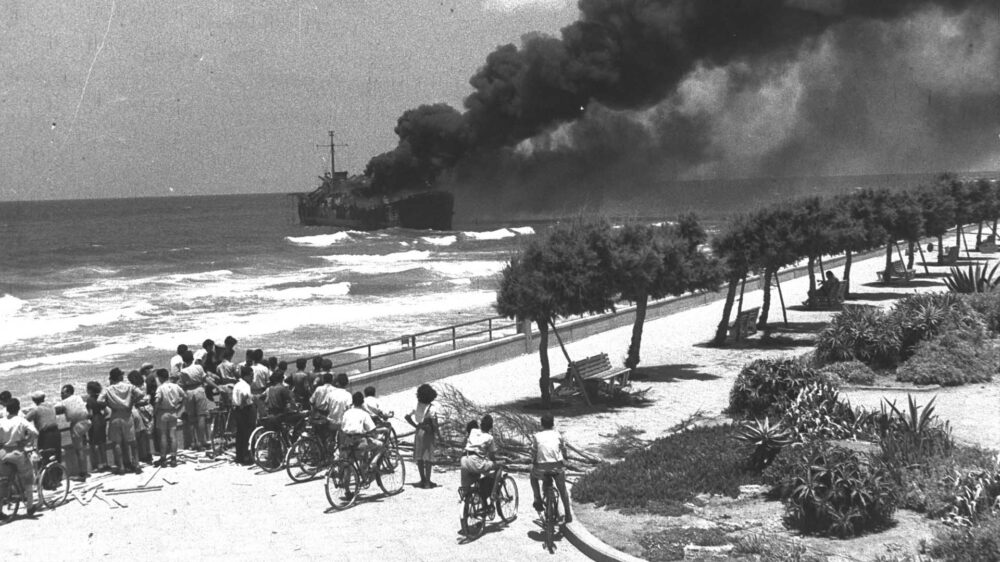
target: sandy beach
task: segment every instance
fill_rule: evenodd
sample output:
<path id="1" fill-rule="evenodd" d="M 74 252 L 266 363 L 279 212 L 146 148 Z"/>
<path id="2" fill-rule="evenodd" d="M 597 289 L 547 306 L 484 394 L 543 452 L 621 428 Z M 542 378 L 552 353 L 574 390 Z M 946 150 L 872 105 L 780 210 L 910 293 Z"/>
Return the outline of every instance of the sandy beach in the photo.
<path id="1" fill-rule="evenodd" d="M 508 529 L 492 525 L 480 540 L 463 545 L 459 531 L 458 467 L 438 467 L 435 477 L 440 487 L 429 491 L 410 487 L 417 470 L 407 462 L 407 487 L 401 495 L 383 499 L 375 489 L 366 491 L 357 506 L 345 512 L 329 512 L 321 480 L 293 485 L 283 471 L 272 474 L 230 465 L 198 471 L 193 463 L 154 474 L 151 467 L 144 474 L 105 478 L 106 486 L 163 485 L 158 491 L 116 497 L 129 507 L 110 507 L 97 500 L 85 506 L 74 501 L 51 512 L 43 512 L 34 520 L 20 519 L 0 530 L 11 555 L 58 559 L 87 557 L 113 560 L 141 558 L 174 560 L 194 557 L 228 559 L 305 559 L 332 555 L 349 560 L 485 560 L 505 559 L 585 560 L 565 539 L 554 556 L 542 550 L 526 478 L 518 477 L 521 499 L 519 518 Z M 719 418 L 726 405 L 731 384 L 742 366 L 753 359 L 804 353 L 812 348 L 805 343 L 831 313 L 788 309 L 788 327 L 781 326 L 781 308 L 772 308 L 771 320 L 778 323 L 775 335 L 790 338 L 783 347 L 714 348 L 706 346 L 721 316 L 722 301 L 645 323 L 640 370 L 634 386 L 648 389 L 649 403 L 641 407 L 574 409 L 571 417 L 557 417 L 557 426 L 575 446 L 594 452 L 620 427 L 639 428 L 643 439 L 655 439 L 697 412 Z M 1000 449 L 1000 394 L 996 383 L 915 393 L 921 404 L 937 396 L 937 415 L 950 421 L 956 436 L 963 441 Z M 440 380 L 461 390 L 467 397 L 488 405 L 529 404 L 537 398 L 538 356 L 531 354 Z M 886 287 L 874 284 L 882 259 L 868 259 L 852 267 L 852 292 L 859 293 L 858 303 L 889 306 L 898 294 L 943 289 L 940 267 L 931 267 L 931 276 L 921 275 L 908 286 Z M 568 344 L 569 356 L 577 358 L 603 351 L 619 364 L 631 335 L 627 326 Z M 844 391 L 854 404 L 876 406 L 883 396 L 905 400 L 907 390 L 893 391 L 850 389 Z M 383 396 L 382 401 L 400 417 L 416 405 L 413 390 Z M 783 283 L 784 299 L 790 306 L 805 299 L 807 278 Z M 549 351 L 553 373 L 563 371 L 567 362 L 557 347 Z M 758 306 L 763 293 L 747 289 L 744 307 Z"/>

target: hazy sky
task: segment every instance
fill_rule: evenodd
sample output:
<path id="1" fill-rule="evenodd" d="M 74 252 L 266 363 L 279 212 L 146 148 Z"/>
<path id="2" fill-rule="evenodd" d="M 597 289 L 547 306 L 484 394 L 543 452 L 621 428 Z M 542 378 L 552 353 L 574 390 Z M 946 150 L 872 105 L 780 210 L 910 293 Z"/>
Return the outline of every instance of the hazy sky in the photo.
<path id="1" fill-rule="evenodd" d="M 371 156 L 395 146 L 394 123 L 403 111 L 423 103 L 446 102 L 458 107 L 469 92 L 468 79 L 495 46 L 515 41 L 530 30 L 553 33 L 576 18 L 575 2 L 563 0 L 197 0 L 146 1 L 142 0 L 0 0 L 0 118 L 2 122 L 0 200 L 195 194 L 308 190 L 329 163 L 328 151 L 314 145 L 325 143 L 331 127 L 346 146 L 337 150 L 338 169 L 359 173 Z"/>

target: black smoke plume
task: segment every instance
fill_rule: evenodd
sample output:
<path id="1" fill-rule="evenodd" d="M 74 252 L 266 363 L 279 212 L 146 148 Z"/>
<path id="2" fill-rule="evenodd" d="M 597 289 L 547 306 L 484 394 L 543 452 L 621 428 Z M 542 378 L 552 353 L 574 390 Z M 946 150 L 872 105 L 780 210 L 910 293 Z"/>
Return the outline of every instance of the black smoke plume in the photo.
<path id="1" fill-rule="evenodd" d="M 912 146 L 913 155 L 897 157 L 899 167 L 956 139 L 960 126 L 979 135 L 1000 116 L 996 6 L 988 0 L 579 0 L 580 19 L 562 30 L 560 37 L 525 35 L 520 46 L 504 45 L 493 51 L 469 82 L 474 90 L 464 101 L 464 113 L 440 103 L 407 111 L 398 121 L 399 146 L 372 159 L 365 171 L 376 189 L 387 191 L 424 186 L 441 181 L 473 191 L 508 194 L 521 205 L 559 210 L 560 205 L 604 207 L 606 194 L 648 189 L 667 178 L 759 174 L 768 175 L 837 173 L 830 165 L 864 167 L 851 159 L 851 144 L 886 143 L 877 107 L 893 106 L 892 81 L 905 87 L 919 79 L 907 65 L 927 66 L 925 58 L 949 58 L 920 43 L 923 36 L 941 37 L 942 33 L 919 34 L 911 28 L 931 20 L 955 26 L 956 44 L 938 45 L 948 53 L 965 48 L 966 54 L 981 55 L 973 70 L 989 75 L 971 92 L 962 82 L 928 89 L 928 100 L 900 117 L 920 116 L 920 125 L 903 132 L 936 138 L 907 139 L 898 146 Z M 741 130 L 763 115 L 774 116 L 741 138 L 726 138 L 728 131 Z M 770 114 L 760 112 L 761 98 L 770 104 Z M 968 142 L 959 142 L 953 151 L 968 150 Z M 954 74 L 955 80 L 968 80 L 969 74 Z M 996 150 L 996 128 L 989 139 Z M 912 104 L 912 91 L 902 96 Z"/>

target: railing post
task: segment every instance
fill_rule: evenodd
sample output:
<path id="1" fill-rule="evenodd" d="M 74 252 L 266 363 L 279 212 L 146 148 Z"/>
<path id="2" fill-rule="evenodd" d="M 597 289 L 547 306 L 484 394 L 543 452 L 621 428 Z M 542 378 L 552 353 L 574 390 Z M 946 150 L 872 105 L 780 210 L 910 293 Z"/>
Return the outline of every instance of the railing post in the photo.
<path id="1" fill-rule="evenodd" d="M 368 370 L 369 372 L 373 370 L 372 367 L 372 351 L 370 343 L 367 347 L 367 360 Z"/>
<path id="2" fill-rule="evenodd" d="M 416 335 L 408 337 L 410 338 L 410 344 L 412 352 L 412 360 L 416 360 L 417 358 Z"/>
<path id="3" fill-rule="evenodd" d="M 488 318 L 488 341 L 492 341 L 493 337 L 492 336 L 492 318 Z"/>
<path id="4" fill-rule="evenodd" d="M 456 327 L 452 326 L 451 330 L 452 334 L 452 338 L 453 350 L 457 349 L 456 332 Z"/>

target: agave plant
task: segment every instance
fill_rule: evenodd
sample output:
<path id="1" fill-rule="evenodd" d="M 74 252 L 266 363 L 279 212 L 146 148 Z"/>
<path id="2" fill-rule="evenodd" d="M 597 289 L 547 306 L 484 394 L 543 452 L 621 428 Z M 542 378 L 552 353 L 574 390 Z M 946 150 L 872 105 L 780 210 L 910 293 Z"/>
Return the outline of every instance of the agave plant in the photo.
<path id="1" fill-rule="evenodd" d="M 793 433 L 780 422 L 772 424 L 769 417 L 763 419 L 747 420 L 740 423 L 735 432 L 735 437 L 739 440 L 752 445 L 755 447 L 749 461 L 750 466 L 756 469 L 762 469 L 768 465 L 782 448 L 793 441 Z"/>
<path id="2" fill-rule="evenodd" d="M 952 293 L 982 293 L 990 291 L 1000 283 L 1000 279 L 996 275 L 1000 262 L 999 262 L 987 271 L 987 269 L 978 264 L 968 266 L 968 272 L 963 272 L 959 267 L 951 267 L 949 275 L 943 280 Z"/>

